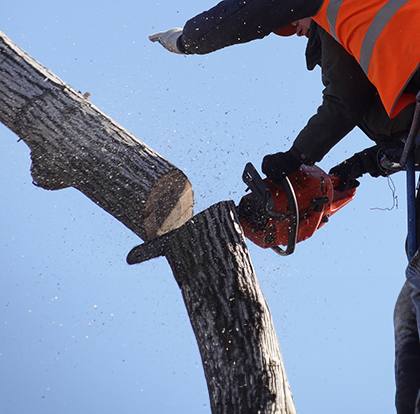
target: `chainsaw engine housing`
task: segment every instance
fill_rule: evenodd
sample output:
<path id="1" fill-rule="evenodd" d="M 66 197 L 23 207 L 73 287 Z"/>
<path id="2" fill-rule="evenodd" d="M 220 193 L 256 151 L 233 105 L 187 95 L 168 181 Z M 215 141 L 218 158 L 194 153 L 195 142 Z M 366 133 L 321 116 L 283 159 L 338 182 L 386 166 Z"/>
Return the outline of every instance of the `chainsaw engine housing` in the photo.
<path id="1" fill-rule="evenodd" d="M 292 226 L 297 225 L 296 242 L 300 242 L 312 236 L 315 231 L 321 227 L 328 221 L 329 217 L 353 199 L 355 194 L 355 188 L 344 191 L 336 191 L 339 181 L 338 177 L 326 173 L 317 166 L 310 166 L 302 165 L 298 171 L 288 176 L 289 182 L 294 191 L 297 208 L 293 209 L 290 205 L 291 202 L 283 186 L 268 179 L 262 180 L 271 196 L 271 208 L 267 209 L 267 201 L 259 194 L 252 192 L 241 199 L 238 209 L 241 223 L 246 237 L 259 246 L 265 248 L 272 248 L 276 246 L 287 246 Z M 298 220 L 293 212 L 298 210 Z"/>

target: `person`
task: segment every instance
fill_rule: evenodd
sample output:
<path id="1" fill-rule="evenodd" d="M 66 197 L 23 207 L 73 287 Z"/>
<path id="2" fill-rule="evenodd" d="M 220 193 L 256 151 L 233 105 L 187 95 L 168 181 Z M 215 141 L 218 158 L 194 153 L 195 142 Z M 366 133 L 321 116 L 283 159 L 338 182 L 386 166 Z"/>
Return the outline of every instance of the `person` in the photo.
<path id="1" fill-rule="evenodd" d="M 352 56 L 345 51 L 329 34 L 314 22 L 311 23 L 306 51 L 307 68 L 312 71 L 318 64 L 322 71 L 322 81 L 324 85 L 322 103 L 303 129 L 299 133 L 288 151 L 265 155 L 262 164 L 262 171 L 270 178 L 278 180 L 296 170 L 302 163 L 311 165 L 322 160 L 327 153 L 357 126 L 377 145 L 362 151 L 335 167 L 330 172 L 341 177 L 341 190 L 359 185 L 357 179 L 367 172 L 373 177 L 386 176 L 395 171 L 393 168 L 385 168 L 392 163 L 397 164 L 403 146 L 402 139 L 406 138 L 413 116 L 414 104 L 408 105 L 391 120 L 388 115 L 375 88 Z M 299 21 L 297 28 L 303 23 Z M 383 157 L 382 164 L 378 162 Z"/>
<path id="2" fill-rule="evenodd" d="M 375 89 L 352 57 L 347 54 L 330 35 L 316 25 L 312 25 L 306 53 L 308 69 L 312 70 L 317 63 L 321 66 L 323 81 L 325 86 L 323 103 L 296 139 L 292 148 L 313 158 L 322 158 L 342 135 L 357 125 L 368 137 L 375 141 L 377 145 L 356 154 L 334 168 L 329 172 L 340 176 L 342 185 L 345 189 L 359 185 L 358 178 L 367 173 L 374 177 L 388 175 L 399 169 L 391 167 L 391 163 L 398 164 L 403 148 L 403 141 L 407 136 L 413 117 L 414 105 L 409 105 L 394 118 L 390 119 Z M 419 339 L 420 325 L 420 252 L 417 253 L 407 268 L 407 278 L 397 299 L 394 312 L 395 362 L 395 379 L 396 385 L 395 404 L 398 414 L 420 414 L 420 343 Z M 416 202 L 418 238 L 420 241 L 420 196 L 418 193 Z M 321 147 L 313 146 L 319 136 L 323 136 Z M 328 135 L 322 135 L 326 129 Z"/>
<path id="3" fill-rule="evenodd" d="M 227 46 L 262 38 L 275 31 L 280 27 L 285 28 L 306 17 L 311 17 L 354 58 L 371 83 L 365 95 L 359 90 L 361 98 L 378 94 L 389 118 L 393 118 L 415 101 L 415 94 L 420 86 L 420 32 L 417 28 L 420 23 L 420 3 L 416 0 L 390 2 L 386 0 L 284 0 L 280 1 L 266 0 L 224 0 L 212 8 L 192 18 L 181 28 L 176 28 L 152 35 L 150 39 L 161 44 L 171 52 L 186 54 L 206 54 Z M 278 179 L 298 168 L 302 163 L 310 164 L 320 160 L 309 157 L 296 146 L 286 153 L 269 154 L 263 161 L 263 172 L 272 179 Z M 342 139 L 347 133 L 348 121 L 342 127 L 342 133 L 330 139 Z M 321 136 L 314 142 L 315 146 L 326 132 L 322 131 Z"/>
<path id="4" fill-rule="evenodd" d="M 389 50 L 384 53 L 384 49 L 370 50 L 375 56 L 372 67 L 391 65 L 390 69 L 382 72 L 393 80 L 392 88 L 385 85 L 383 78 L 370 74 L 363 66 L 367 62 L 355 58 L 358 49 L 353 46 L 344 48 L 346 41 L 351 40 L 351 30 L 342 32 L 346 15 L 335 25 L 325 23 L 328 19 L 328 9 L 334 1 L 295 2 L 291 1 L 278 2 L 256 1 L 250 0 L 246 2 L 226 1 L 188 21 L 183 29 L 177 28 L 152 35 L 149 40 L 160 42 L 166 49 L 176 53 L 191 54 L 203 54 L 231 45 L 261 38 L 280 28 L 305 34 L 304 20 L 296 17 L 315 16 L 319 25 L 312 24 L 309 31 L 310 37 L 306 53 L 308 69 L 313 69 L 317 64 L 321 66 L 324 85 L 323 101 L 317 112 L 299 134 L 288 151 L 265 155 L 262 164 L 262 171 L 271 179 L 278 180 L 299 168 L 301 164 L 313 164 L 321 160 L 329 150 L 358 125 L 377 145 L 356 154 L 330 171 L 340 177 L 343 188 L 358 186 L 358 177 L 366 173 L 376 176 L 393 173 L 402 151 L 402 139 L 406 137 L 413 114 L 414 95 L 420 88 L 420 75 L 418 70 L 420 38 L 411 21 L 406 32 L 412 34 L 399 43 L 399 50 L 393 54 L 388 51 L 396 49 L 395 41 L 390 41 Z M 419 369 L 420 363 L 420 351 L 415 323 L 417 319 L 413 302 L 409 299 L 413 292 L 412 285 L 407 282 L 401 292 L 395 309 L 396 369 L 396 405 L 398 414 L 414 413 L 417 391 L 420 387 Z M 408 54 L 401 76 L 395 73 L 396 68 L 402 61 L 403 53 L 411 44 L 413 49 Z M 358 5 L 366 10 L 375 5 L 369 3 L 345 0 L 334 4 Z M 408 2 L 413 9 L 410 18 L 419 23 L 419 3 Z M 375 28 L 378 38 L 377 20 L 373 19 L 370 26 Z M 350 29 L 357 32 L 357 24 Z M 393 26 L 393 36 L 398 32 Z M 387 2 L 375 2 L 382 5 Z"/>

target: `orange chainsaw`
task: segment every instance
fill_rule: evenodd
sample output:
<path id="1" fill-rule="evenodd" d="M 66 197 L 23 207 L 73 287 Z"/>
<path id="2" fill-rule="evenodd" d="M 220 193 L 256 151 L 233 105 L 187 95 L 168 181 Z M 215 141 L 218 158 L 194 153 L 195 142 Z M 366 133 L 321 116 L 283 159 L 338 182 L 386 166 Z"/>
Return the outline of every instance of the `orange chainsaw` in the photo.
<path id="1" fill-rule="evenodd" d="M 246 195 L 241 199 L 238 209 L 240 220 L 245 236 L 257 245 L 263 248 L 271 248 L 278 254 L 284 256 L 289 255 L 294 252 L 296 244 L 312 236 L 314 232 L 328 222 L 330 216 L 347 204 L 354 198 L 357 189 L 353 188 L 343 191 L 337 190 L 340 180 L 337 176 L 329 175 L 317 166 L 310 166 L 302 165 L 299 170 L 284 178 L 279 184 L 267 178 L 263 180 L 252 164 L 248 163 L 245 167 L 242 178 L 251 193 Z"/>

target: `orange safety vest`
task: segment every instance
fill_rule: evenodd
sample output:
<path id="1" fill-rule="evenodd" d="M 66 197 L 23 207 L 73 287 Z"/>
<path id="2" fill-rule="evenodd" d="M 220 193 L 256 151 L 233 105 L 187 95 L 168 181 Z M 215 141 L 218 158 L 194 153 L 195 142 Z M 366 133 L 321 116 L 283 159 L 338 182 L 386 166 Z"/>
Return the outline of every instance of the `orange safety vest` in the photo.
<path id="1" fill-rule="evenodd" d="M 325 0 L 321 8 L 313 18 L 315 22 L 328 32 L 357 60 L 365 73 L 377 90 L 388 115 L 392 118 L 408 105 L 415 101 L 415 95 L 402 92 L 419 66 L 420 62 L 420 0 Z"/>

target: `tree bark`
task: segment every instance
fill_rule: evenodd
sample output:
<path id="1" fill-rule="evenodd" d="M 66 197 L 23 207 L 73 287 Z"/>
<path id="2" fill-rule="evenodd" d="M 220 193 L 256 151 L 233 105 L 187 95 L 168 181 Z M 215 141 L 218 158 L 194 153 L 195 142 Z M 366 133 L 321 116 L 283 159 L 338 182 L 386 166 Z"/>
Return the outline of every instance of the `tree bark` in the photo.
<path id="1" fill-rule="evenodd" d="M 197 215 L 180 228 L 171 232 L 156 240 L 151 241 L 135 248 L 128 255 L 127 260 L 131 265 L 162 255 L 166 256 L 183 296 L 199 348 L 209 391 L 212 412 L 219 414 L 270 413 L 293 414 L 295 410 L 270 313 L 258 283 L 245 242 L 233 202 L 222 202 Z"/>
<path id="2" fill-rule="evenodd" d="M 0 32 L 0 121 L 17 134 L 30 147 L 32 163 L 31 170 L 34 184 L 49 190 L 73 187 L 79 190 L 145 240 L 150 239 L 178 227 L 192 217 L 193 199 L 192 187 L 186 176 L 178 169 L 101 112 L 79 93 L 72 89 L 11 42 L 5 35 Z"/>
<path id="3" fill-rule="evenodd" d="M 130 263 L 139 262 L 165 254 L 180 287 L 198 343 L 208 386 L 213 413 L 239 414 L 294 414 L 295 412 L 271 317 L 257 281 L 245 243 L 233 202 L 219 203 L 191 219 L 193 198 L 190 182 L 182 172 L 144 144 L 140 142 L 93 106 L 90 102 L 28 56 L 0 32 L 0 120 L 20 137 L 30 147 L 32 163 L 31 170 L 35 184 L 49 190 L 56 190 L 72 186 L 79 190 L 148 242 L 132 251 L 128 257 Z"/>

